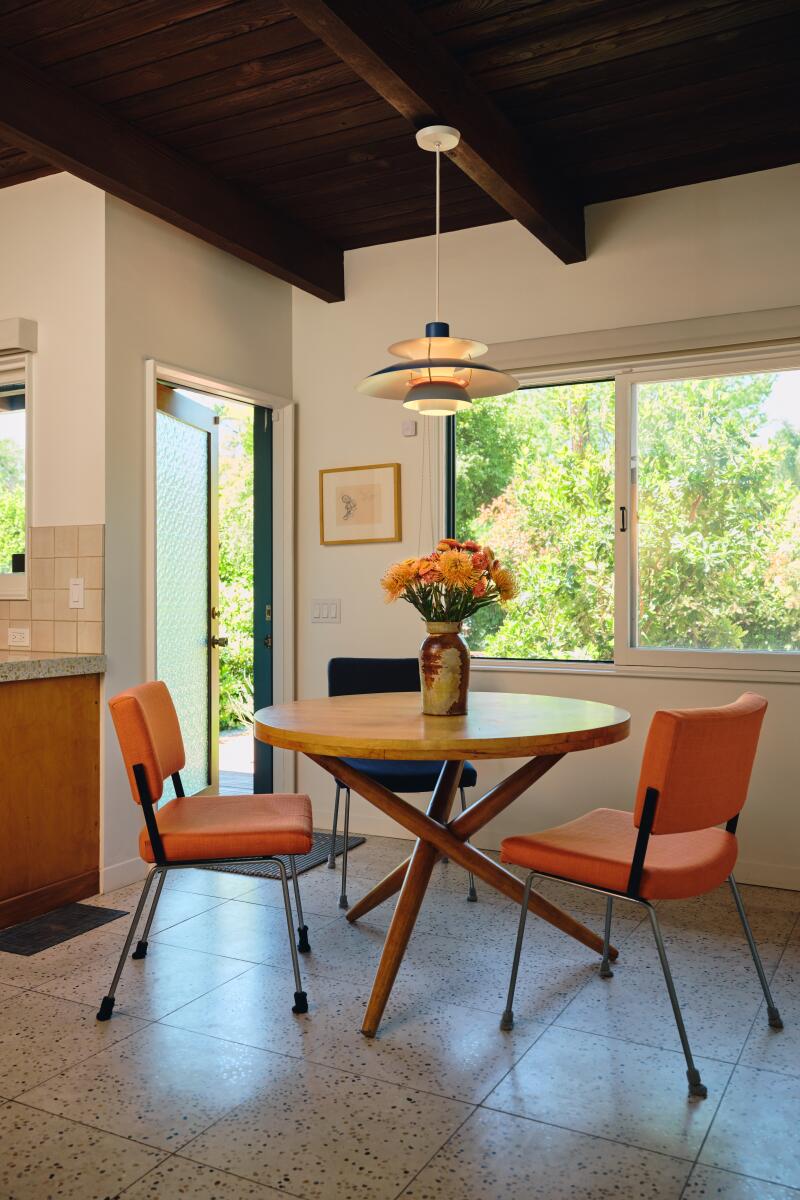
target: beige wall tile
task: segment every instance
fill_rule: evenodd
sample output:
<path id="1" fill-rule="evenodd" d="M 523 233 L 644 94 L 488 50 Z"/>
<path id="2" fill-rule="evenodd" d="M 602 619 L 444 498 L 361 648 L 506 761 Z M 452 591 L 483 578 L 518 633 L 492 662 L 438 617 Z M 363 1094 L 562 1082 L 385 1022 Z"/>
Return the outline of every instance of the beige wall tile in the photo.
<path id="1" fill-rule="evenodd" d="M 76 610 L 79 622 L 88 621 L 103 621 L 103 591 L 98 589 L 86 589 L 84 592 L 84 597 L 85 605 L 83 610 Z"/>
<path id="2" fill-rule="evenodd" d="M 31 614 L 31 604 L 29 600 L 23 601 L 9 601 L 9 619 L 13 625 L 18 622 L 30 620 Z"/>
<path id="3" fill-rule="evenodd" d="M 79 526 L 78 555 L 85 557 L 98 557 L 104 554 L 104 525 L 99 525 Z"/>
<path id="4" fill-rule="evenodd" d="M 52 558 L 37 558 L 35 557 L 31 559 L 30 573 L 30 584 L 33 589 L 52 588 L 54 579 L 54 564 L 55 560 Z"/>
<path id="5" fill-rule="evenodd" d="M 60 526 L 54 528 L 54 553 L 56 557 L 77 557 L 78 553 L 78 526 Z"/>
<path id="6" fill-rule="evenodd" d="M 4 649 L 7 648 L 7 641 L 9 622 L 5 619 L 0 619 L 0 649 Z"/>
<path id="7" fill-rule="evenodd" d="M 74 653 L 77 649 L 77 635 L 78 627 L 76 622 L 64 621 L 54 621 L 54 650 L 66 653 Z"/>
<path id="8" fill-rule="evenodd" d="M 77 628 L 77 647 L 78 653 L 88 653 L 93 654 L 102 652 L 102 626 L 100 622 L 79 622 Z"/>
<path id="9" fill-rule="evenodd" d="M 31 649 L 38 651 L 52 651 L 54 648 L 54 621 L 38 621 L 34 620 L 31 624 Z"/>
<path id="10" fill-rule="evenodd" d="M 64 589 L 56 589 L 54 593 L 54 619 L 58 621 L 66 621 L 77 622 L 78 610 L 69 608 L 69 591 L 67 587 Z"/>
<path id="11" fill-rule="evenodd" d="M 87 589 L 99 589 L 103 587 L 103 559 L 99 557 L 78 557 L 77 575 L 84 578 L 84 587 Z"/>
<path id="12" fill-rule="evenodd" d="M 53 527 L 32 527 L 30 531 L 30 550 L 32 558 L 52 558 L 54 554 L 54 531 Z"/>
<path id="13" fill-rule="evenodd" d="M 54 560 L 55 564 L 53 586 L 56 588 L 68 588 L 70 579 L 78 576 L 78 562 L 77 557 L 59 557 Z"/>
<path id="14" fill-rule="evenodd" d="M 0 619 L 7 619 L 9 615 L 9 602 L 6 600 L 0 600 Z"/>
<path id="15" fill-rule="evenodd" d="M 34 587 L 31 592 L 31 614 L 33 620 L 52 620 L 54 616 L 54 591 L 51 589 L 43 589 Z"/>

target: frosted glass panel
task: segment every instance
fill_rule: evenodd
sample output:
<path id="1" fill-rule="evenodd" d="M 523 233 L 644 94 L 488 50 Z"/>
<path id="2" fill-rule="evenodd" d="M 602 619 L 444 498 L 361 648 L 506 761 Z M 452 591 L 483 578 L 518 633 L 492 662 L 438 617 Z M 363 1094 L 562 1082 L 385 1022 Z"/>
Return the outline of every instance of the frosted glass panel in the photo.
<path id="1" fill-rule="evenodd" d="M 164 680 L 172 693 L 180 721 L 186 750 L 187 763 L 182 778 L 187 796 L 209 786 L 209 576 L 208 509 L 209 481 L 208 434 L 159 410 L 156 428 L 157 524 L 156 581 L 157 609 L 157 677 Z M 172 795 L 171 784 L 165 786 L 165 796 Z"/>

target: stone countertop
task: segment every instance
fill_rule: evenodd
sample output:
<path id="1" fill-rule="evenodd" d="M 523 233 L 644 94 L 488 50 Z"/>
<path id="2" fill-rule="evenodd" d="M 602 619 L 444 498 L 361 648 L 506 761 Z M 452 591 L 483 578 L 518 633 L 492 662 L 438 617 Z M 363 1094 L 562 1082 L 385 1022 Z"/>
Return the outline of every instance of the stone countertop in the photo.
<path id="1" fill-rule="evenodd" d="M 2 650 L 0 654 L 0 683 L 7 682 L 104 673 L 106 669 L 106 657 L 101 654 L 63 654 L 48 652 Z"/>

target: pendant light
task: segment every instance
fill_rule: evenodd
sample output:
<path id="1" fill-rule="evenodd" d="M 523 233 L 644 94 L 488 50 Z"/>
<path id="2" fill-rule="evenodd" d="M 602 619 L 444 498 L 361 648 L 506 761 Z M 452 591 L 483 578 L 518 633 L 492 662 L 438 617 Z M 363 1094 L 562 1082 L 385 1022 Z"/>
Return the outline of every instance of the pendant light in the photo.
<path id="1" fill-rule="evenodd" d="M 470 407 L 473 399 L 505 394 L 516 389 L 519 384 L 514 377 L 474 360 L 487 352 L 488 347 L 480 342 L 450 336 L 449 324 L 439 319 L 440 215 L 440 155 L 458 146 L 461 133 L 452 127 L 437 125 L 421 129 L 416 135 L 417 144 L 424 150 L 435 153 L 435 320 L 426 324 L 425 337 L 397 342 L 388 347 L 390 353 L 403 360 L 375 372 L 361 382 L 356 390 L 365 395 L 401 401 L 405 407 L 427 415 L 449 415 Z"/>

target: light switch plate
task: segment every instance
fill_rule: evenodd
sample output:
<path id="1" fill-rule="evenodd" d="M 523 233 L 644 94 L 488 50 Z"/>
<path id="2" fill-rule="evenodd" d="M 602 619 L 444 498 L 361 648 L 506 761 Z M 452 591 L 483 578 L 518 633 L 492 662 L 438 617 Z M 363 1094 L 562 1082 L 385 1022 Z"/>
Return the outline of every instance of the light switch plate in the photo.
<path id="1" fill-rule="evenodd" d="M 404 437 L 415 437 L 417 433 L 417 422 L 412 418 L 404 418 L 401 423 L 401 432 Z"/>
<path id="2" fill-rule="evenodd" d="M 341 623 L 341 603 L 340 599 L 313 599 L 311 603 L 311 619 L 312 623 Z"/>
<path id="3" fill-rule="evenodd" d="M 84 588 L 84 577 L 78 577 L 69 579 L 69 596 L 68 607 L 71 609 L 82 609 L 85 607 Z"/>
<path id="4" fill-rule="evenodd" d="M 30 648 L 30 633 L 29 629 L 23 628 L 8 628 L 8 645 L 9 649 L 23 649 Z"/>

